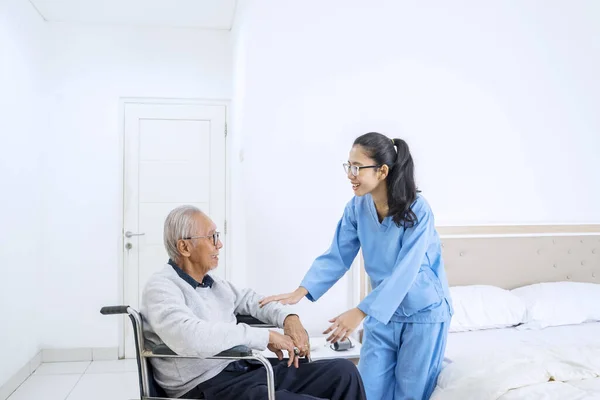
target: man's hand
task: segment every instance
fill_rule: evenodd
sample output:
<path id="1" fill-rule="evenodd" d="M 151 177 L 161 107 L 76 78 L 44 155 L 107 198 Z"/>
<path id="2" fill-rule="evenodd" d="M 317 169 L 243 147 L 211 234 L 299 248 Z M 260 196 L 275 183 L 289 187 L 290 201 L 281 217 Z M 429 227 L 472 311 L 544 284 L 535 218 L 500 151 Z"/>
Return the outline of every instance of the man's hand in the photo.
<path id="1" fill-rule="evenodd" d="M 269 331 L 269 340 L 268 349 L 276 354 L 279 360 L 283 360 L 283 354 L 282 350 L 286 350 L 289 355 L 288 367 L 294 364 L 297 369 L 299 366 L 299 362 L 294 350 L 294 342 L 289 336 L 281 334 L 275 331 Z"/>
<path id="2" fill-rule="evenodd" d="M 357 308 L 354 308 L 330 320 L 332 325 L 322 333 L 327 334 L 333 331 L 333 332 L 327 339 L 328 342 L 334 343 L 341 340 L 345 340 L 358 326 L 360 323 L 366 316 L 364 312 Z"/>
<path id="3" fill-rule="evenodd" d="M 308 334 L 306 330 L 301 323 L 300 318 L 296 315 L 290 315 L 285 318 L 284 324 L 284 333 L 292 339 L 295 345 L 299 350 L 299 357 L 305 357 L 310 355 L 310 347 Z"/>

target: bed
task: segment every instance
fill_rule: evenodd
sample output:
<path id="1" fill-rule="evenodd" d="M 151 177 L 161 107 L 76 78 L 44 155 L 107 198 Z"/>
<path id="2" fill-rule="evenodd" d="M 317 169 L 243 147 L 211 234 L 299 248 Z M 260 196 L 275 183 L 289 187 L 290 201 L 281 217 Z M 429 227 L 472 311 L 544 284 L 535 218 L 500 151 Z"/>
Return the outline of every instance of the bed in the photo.
<path id="1" fill-rule="evenodd" d="M 490 329 L 467 332 L 454 332 L 449 334 L 445 358 L 446 364 L 458 361 L 463 357 L 471 357 L 487 353 L 491 351 L 502 352 L 531 347 L 550 348 L 560 346 L 574 346 L 585 343 L 589 345 L 600 346 L 600 322 L 589 322 L 575 325 L 548 327 L 540 330 L 520 330 L 516 328 Z"/>
<path id="2" fill-rule="evenodd" d="M 431 400 L 488 400 L 549 399 L 571 400 L 580 399 L 600 399 L 600 225 L 449 227 L 438 228 L 442 241 L 444 258 L 455 309 L 447 344 L 443 368 Z M 369 290 L 367 277 L 363 274 L 364 296 Z"/>
<path id="3" fill-rule="evenodd" d="M 449 334 L 444 368 L 438 379 L 438 385 L 431 399 L 459 399 L 463 400 L 472 399 L 482 400 L 489 399 L 513 400 L 518 399 L 600 399 L 600 323 L 591 322 L 576 325 L 549 327 L 539 330 L 519 330 L 515 328 L 493 329 L 469 332 L 457 332 Z"/>

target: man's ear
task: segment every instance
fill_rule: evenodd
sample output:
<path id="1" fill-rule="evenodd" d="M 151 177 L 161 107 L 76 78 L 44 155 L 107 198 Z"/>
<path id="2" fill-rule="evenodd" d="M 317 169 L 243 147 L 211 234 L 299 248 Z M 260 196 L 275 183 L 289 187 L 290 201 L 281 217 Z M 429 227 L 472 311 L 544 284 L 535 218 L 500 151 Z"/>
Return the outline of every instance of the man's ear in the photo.
<path id="1" fill-rule="evenodd" d="M 386 179 L 389 173 L 389 167 L 385 164 L 381 166 L 379 170 L 379 178 L 382 180 Z"/>
<path id="2" fill-rule="evenodd" d="M 184 257 L 188 257 L 190 256 L 191 248 L 188 240 L 186 240 L 180 239 L 182 240 L 178 240 L 177 245 L 178 252 Z"/>

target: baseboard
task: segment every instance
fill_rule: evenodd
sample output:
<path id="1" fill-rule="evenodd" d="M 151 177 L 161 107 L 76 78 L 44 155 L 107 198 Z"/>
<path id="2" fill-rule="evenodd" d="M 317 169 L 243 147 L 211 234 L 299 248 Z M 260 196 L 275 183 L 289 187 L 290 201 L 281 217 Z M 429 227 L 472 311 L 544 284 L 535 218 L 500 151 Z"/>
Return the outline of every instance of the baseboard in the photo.
<path id="1" fill-rule="evenodd" d="M 40 351 L 28 362 L 21 368 L 5 383 L 0 387 L 0 400 L 6 400 L 13 392 L 17 390 L 20 385 L 27 380 L 32 373 L 39 367 L 42 362 L 42 351 Z"/>
<path id="2" fill-rule="evenodd" d="M 118 347 L 110 347 L 106 348 L 92 348 L 92 361 L 104 361 L 117 360 L 119 357 L 118 351 Z"/>
<path id="3" fill-rule="evenodd" d="M 29 377 L 42 363 L 61 362 L 90 361 L 106 361 L 118 359 L 118 347 L 108 347 L 104 348 L 74 348 L 52 349 L 44 349 L 40 351 L 28 362 L 21 368 L 4 384 L 0 388 L 0 400 L 6 400 L 22 383 L 26 381 Z"/>
<path id="4" fill-rule="evenodd" d="M 107 348 L 70 348 L 48 349 L 44 349 L 42 352 L 42 362 L 48 363 L 51 362 L 65 362 L 88 361 L 97 361 L 118 360 L 118 347 L 109 347 Z"/>

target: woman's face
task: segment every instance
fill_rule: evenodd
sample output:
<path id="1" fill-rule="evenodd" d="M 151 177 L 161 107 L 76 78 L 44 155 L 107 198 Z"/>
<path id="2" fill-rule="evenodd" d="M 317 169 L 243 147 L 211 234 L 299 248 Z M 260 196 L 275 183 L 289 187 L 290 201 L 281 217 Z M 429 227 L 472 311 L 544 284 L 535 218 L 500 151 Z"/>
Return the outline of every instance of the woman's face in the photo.
<path id="1" fill-rule="evenodd" d="M 387 175 L 387 166 L 380 168 L 373 159 L 368 157 L 361 145 L 354 145 L 349 154 L 347 173 L 348 178 L 351 182 L 354 193 L 358 196 L 363 196 L 373 191 L 383 182 L 384 182 Z M 376 168 L 361 168 L 364 167 L 372 167 L 377 166 Z"/>

